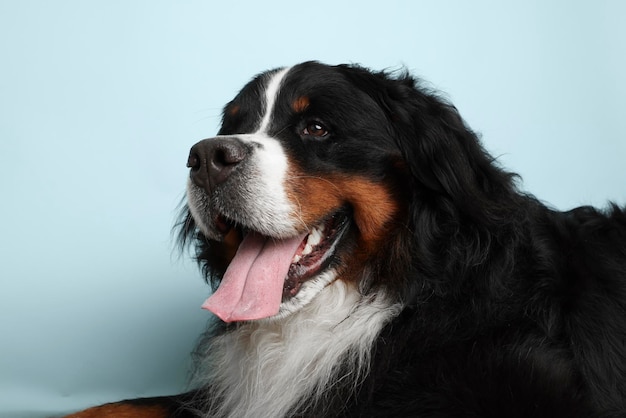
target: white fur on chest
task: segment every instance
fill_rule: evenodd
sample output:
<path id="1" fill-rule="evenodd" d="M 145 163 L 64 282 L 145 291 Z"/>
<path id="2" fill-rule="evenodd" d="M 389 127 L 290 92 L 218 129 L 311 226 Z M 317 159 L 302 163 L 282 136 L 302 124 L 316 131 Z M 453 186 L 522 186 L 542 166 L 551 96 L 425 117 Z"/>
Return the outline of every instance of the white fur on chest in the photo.
<path id="1" fill-rule="evenodd" d="M 339 379 L 348 379 L 355 384 L 368 372 L 370 351 L 374 341 L 385 324 L 399 312 L 401 306 L 392 304 L 382 295 L 372 296 L 363 296 L 353 287 L 338 280 L 326 288 L 308 305 L 294 314 L 279 320 L 265 320 L 241 324 L 234 330 L 213 339 L 203 355 L 208 359 L 203 380 L 212 388 L 208 405 L 212 412 L 207 416 L 214 417 L 260 418 L 267 417 L 277 418 L 284 416 L 295 408 L 302 407 L 301 402 L 311 402 Z M 343 364 L 348 365 L 349 374 L 338 376 L 339 366 Z"/>

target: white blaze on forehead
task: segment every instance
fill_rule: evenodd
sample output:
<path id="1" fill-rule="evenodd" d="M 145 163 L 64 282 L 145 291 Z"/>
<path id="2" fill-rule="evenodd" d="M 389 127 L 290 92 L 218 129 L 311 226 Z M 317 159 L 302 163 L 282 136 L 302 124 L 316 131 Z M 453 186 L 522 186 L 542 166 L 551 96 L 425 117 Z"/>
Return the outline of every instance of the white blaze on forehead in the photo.
<path id="1" fill-rule="evenodd" d="M 265 113 L 258 128 L 257 133 L 267 132 L 266 131 L 270 123 L 274 107 L 283 79 L 290 69 L 292 67 L 288 67 L 277 72 L 272 75 L 265 89 Z"/>

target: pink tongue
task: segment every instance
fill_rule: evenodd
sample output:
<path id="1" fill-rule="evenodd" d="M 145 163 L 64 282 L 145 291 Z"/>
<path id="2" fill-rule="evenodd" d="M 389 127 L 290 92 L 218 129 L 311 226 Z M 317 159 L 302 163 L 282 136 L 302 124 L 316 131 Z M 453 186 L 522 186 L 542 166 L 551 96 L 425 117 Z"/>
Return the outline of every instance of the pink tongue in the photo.
<path id="1" fill-rule="evenodd" d="M 278 314 L 280 306 L 284 284 L 292 259 L 300 244 L 306 238 L 306 233 L 292 238 L 281 240 L 266 237 L 250 231 L 245 237 L 239 247 L 235 256 L 228 267 L 218 288 L 204 303 L 201 307 L 212 312 L 226 322 L 261 319 Z"/>

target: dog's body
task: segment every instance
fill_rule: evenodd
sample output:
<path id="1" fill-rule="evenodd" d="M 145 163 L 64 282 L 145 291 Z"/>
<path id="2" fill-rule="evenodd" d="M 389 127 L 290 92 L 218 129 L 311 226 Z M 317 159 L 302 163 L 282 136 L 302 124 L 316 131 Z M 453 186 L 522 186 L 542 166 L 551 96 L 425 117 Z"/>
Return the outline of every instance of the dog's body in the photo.
<path id="1" fill-rule="evenodd" d="M 216 290 L 204 305 L 223 320 L 200 343 L 197 389 L 185 395 L 128 401 L 79 412 L 73 417 L 403 417 L 626 417 L 626 213 L 614 205 L 604 212 L 587 207 L 560 214 L 517 190 L 513 175 L 498 167 L 454 109 L 407 75 L 396 77 L 351 66 L 328 66 L 312 62 L 264 73 L 252 80 L 226 108 L 218 137 L 196 143 L 189 156 L 188 206 L 180 237 L 197 246 L 199 259 Z"/>

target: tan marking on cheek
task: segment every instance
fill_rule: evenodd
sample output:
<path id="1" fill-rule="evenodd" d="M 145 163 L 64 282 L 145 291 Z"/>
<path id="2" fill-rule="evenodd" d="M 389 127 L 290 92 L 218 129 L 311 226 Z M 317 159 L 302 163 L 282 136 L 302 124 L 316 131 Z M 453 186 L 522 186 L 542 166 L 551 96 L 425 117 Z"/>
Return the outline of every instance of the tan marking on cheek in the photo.
<path id="1" fill-rule="evenodd" d="M 301 96 L 297 98 L 297 99 L 293 101 L 291 105 L 293 110 L 297 113 L 299 113 L 303 112 L 308 108 L 310 104 L 310 99 L 306 96 Z"/>
<path id="2" fill-rule="evenodd" d="M 289 197 L 300 210 L 300 219 L 305 222 L 308 227 L 312 227 L 330 214 L 346 204 L 350 205 L 354 210 L 353 216 L 364 245 L 369 246 L 377 244 L 386 232 L 386 225 L 397 216 L 400 208 L 398 197 L 394 195 L 387 184 L 372 181 L 363 177 L 341 175 L 317 176 L 310 176 L 303 174 L 301 170 L 295 169 L 290 172 L 287 188 Z"/>
<path id="3" fill-rule="evenodd" d="M 348 202 L 350 202 L 354 210 L 354 220 L 359 230 L 364 245 L 368 247 L 372 246 L 376 246 L 388 231 L 388 223 L 396 217 L 399 211 L 399 203 L 396 196 L 389 190 L 389 186 L 384 184 L 357 177 L 358 178 L 347 178 L 341 183 L 341 187 L 345 195 Z"/>
<path id="4" fill-rule="evenodd" d="M 341 274 L 342 280 L 358 282 L 362 277 L 363 270 L 372 258 L 380 257 L 380 254 L 387 250 L 403 212 L 401 201 L 398 195 L 394 193 L 387 185 L 360 178 L 345 179 L 343 187 L 353 207 L 355 222 L 359 231 L 355 251 L 351 254 L 347 254 L 343 260 L 344 269 Z"/>
<path id="5" fill-rule="evenodd" d="M 344 203 L 339 185 L 335 184 L 334 180 L 327 178 L 307 175 L 300 172 L 293 172 L 288 176 L 287 191 L 288 198 L 292 201 L 299 212 L 297 217 L 309 228 L 313 227 L 331 213 L 341 207 Z"/>
<path id="6" fill-rule="evenodd" d="M 363 271 L 373 257 L 378 257 L 392 242 L 406 210 L 403 197 L 400 192 L 397 184 L 393 185 L 374 181 L 368 178 L 338 174 L 322 176 L 305 175 L 301 170 L 292 166 L 286 187 L 289 197 L 300 210 L 299 216 L 309 229 L 340 208 L 348 204 L 353 209 L 353 218 L 357 228 L 356 247 L 352 253 L 343 253 L 340 274 L 341 279 L 348 282 L 357 282 L 362 277 Z"/>

